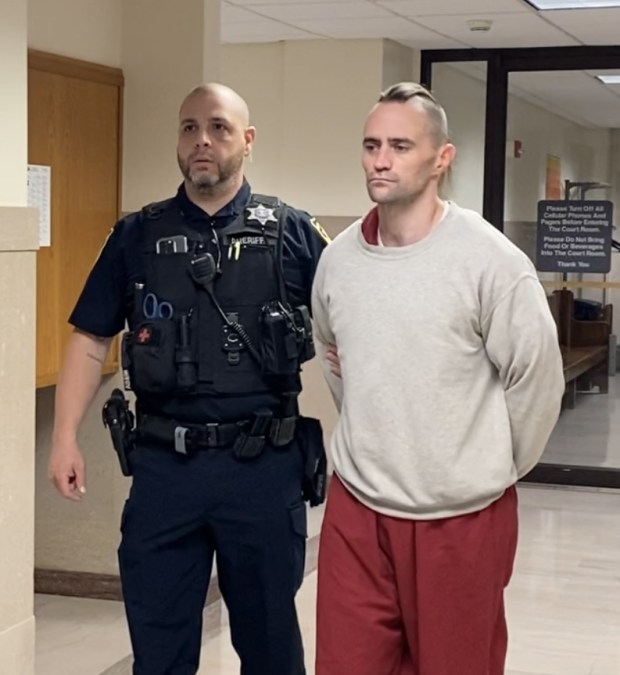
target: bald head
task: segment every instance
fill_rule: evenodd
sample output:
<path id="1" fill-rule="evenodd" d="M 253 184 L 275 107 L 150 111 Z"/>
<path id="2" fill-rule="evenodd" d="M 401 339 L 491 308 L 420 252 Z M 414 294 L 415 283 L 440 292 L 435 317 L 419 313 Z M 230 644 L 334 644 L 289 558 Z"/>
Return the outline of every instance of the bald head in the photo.
<path id="1" fill-rule="evenodd" d="M 208 83 L 197 87 L 188 94 L 181 105 L 180 112 L 180 118 L 183 119 L 184 110 L 190 102 L 201 99 L 226 112 L 238 122 L 241 126 L 245 127 L 249 126 L 250 115 L 248 106 L 246 102 L 236 91 L 225 85 L 218 83 Z"/>
<path id="2" fill-rule="evenodd" d="M 179 131 L 177 149 L 178 162 L 189 194 L 202 199 L 219 199 L 223 195 L 232 198 L 242 184 L 244 160 L 250 155 L 255 136 L 255 129 L 249 125 L 249 113 L 247 104 L 239 94 L 227 86 L 216 83 L 210 83 L 198 87 L 188 94 L 181 105 L 179 113 Z"/>

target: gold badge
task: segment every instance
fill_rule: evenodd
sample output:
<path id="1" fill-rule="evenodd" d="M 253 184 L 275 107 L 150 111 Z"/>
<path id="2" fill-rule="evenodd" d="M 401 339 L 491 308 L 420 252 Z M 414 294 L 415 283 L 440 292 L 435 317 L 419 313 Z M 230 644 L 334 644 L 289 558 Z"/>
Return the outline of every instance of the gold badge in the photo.
<path id="1" fill-rule="evenodd" d="M 331 239 L 325 230 L 319 222 L 313 217 L 311 217 L 310 222 L 313 227 L 319 235 L 324 241 L 327 244 L 331 243 Z"/>

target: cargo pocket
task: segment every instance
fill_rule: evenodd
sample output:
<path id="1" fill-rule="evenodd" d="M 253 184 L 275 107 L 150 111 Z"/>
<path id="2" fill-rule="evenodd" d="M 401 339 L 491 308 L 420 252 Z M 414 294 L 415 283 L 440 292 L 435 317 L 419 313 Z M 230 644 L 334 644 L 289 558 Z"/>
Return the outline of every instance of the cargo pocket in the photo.
<path id="1" fill-rule="evenodd" d="M 293 536 L 293 568 L 294 590 L 296 593 L 303 583 L 305 566 L 307 531 L 307 513 L 305 503 L 302 502 L 289 507 L 289 511 Z"/>

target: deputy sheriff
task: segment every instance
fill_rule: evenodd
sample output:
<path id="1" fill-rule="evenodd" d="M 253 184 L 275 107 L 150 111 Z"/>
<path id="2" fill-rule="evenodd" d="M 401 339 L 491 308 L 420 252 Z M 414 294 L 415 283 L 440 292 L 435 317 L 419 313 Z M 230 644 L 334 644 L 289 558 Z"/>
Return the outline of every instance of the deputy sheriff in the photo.
<path id="1" fill-rule="evenodd" d="M 314 353 L 309 313 L 311 286 L 319 257 L 329 239 L 316 220 L 272 197 L 253 194 L 244 176 L 244 160 L 250 155 L 255 137 L 246 103 L 235 91 L 216 83 L 194 89 L 181 104 L 177 158 L 184 180 L 174 198 L 150 205 L 118 222 L 105 243 L 69 320 L 74 327 L 57 386 L 50 477 L 62 497 L 79 501 L 86 493 L 85 464 L 76 440 L 79 426 L 100 384 L 101 370 L 113 337 L 128 327 L 122 338 L 122 364 L 126 387 L 136 395 L 135 417 L 118 389 L 103 409 L 124 473 L 134 478 L 122 516 L 119 561 L 123 593 L 134 655 L 133 675 L 190 675 L 198 672 L 203 609 L 215 557 L 219 585 L 230 616 L 231 637 L 245 675 L 304 675 L 304 657 L 294 598 L 303 580 L 306 535 L 306 500 L 313 506 L 323 500 L 324 458 L 319 421 L 298 416 L 299 369 Z"/>

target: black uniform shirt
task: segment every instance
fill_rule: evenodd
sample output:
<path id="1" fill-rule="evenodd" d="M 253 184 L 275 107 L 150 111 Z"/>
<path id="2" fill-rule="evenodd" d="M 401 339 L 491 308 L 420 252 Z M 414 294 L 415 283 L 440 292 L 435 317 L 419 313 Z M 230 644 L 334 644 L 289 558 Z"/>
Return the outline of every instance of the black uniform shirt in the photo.
<path id="1" fill-rule="evenodd" d="M 112 230 L 89 276 L 69 320 L 78 330 L 100 337 L 112 337 L 122 331 L 133 310 L 134 283 L 144 281 L 145 272 L 142 266 L 143 254 L 143 224 L 139 213 L 132 213 L 119 221 Z M 327 240 L 320 226 L 306 212 L 288 207 L 284 224 L 283 273 L 289 302 L 294 306 L 304 305 L 310 308 L 311 289 L 318 260 Z M 161 399 L 156 407 L 170 416 L 190 422 L 229 421 L 246 418 L 257 405 L 277 405 L 276 397 L 250 401 L 245 398 L 228 398 L 199 396 L 188 399 Z M 174 198 L 183 212 L 187 225 L 203 234 L 229 225 L 242 213 L 250 200 L 251 188 L 245 181 L 236 196 L 218 212 L 212 216 L 190 201 L 182 184 Z"/>

